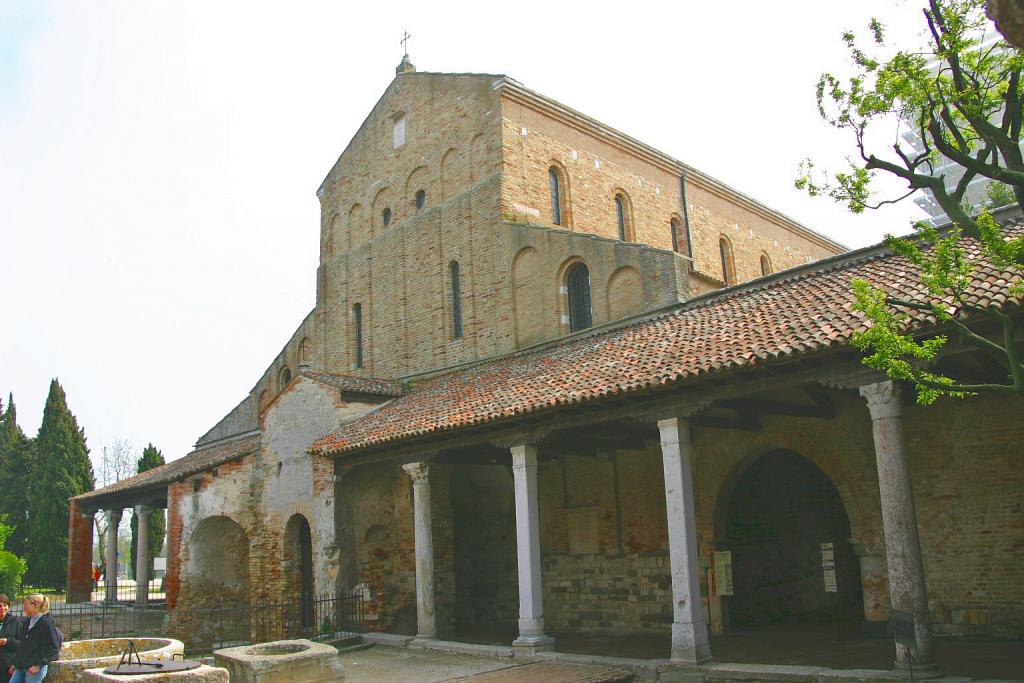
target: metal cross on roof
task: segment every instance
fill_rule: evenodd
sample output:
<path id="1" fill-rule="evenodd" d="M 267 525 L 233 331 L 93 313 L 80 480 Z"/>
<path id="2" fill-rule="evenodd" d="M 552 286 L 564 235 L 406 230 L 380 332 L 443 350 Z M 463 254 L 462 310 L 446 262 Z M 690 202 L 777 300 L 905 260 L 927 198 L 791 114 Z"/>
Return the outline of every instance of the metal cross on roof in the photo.
<path id="1" fill-rule="evenodd" d="M 411 34 L 407 32 L 403 32 L 403 36 L 400 42 L 403 46 L 404 55 L 408 55 L 407 43 L 409 38 L 411 38 Z"/>

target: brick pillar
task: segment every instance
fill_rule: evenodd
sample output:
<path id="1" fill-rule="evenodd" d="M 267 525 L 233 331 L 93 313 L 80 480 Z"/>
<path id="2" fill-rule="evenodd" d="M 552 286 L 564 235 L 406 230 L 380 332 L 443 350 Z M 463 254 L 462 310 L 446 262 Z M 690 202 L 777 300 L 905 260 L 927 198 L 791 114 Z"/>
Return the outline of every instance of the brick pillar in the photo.
<path id="1" fill-rule="evenodd" d="M 671 656 L 672 661 L 699 663 L 711 660 L 710 644 L 701 602 L 698 550 L 696 537 L 694 495 L 692 470 L 693 446 L 690 436 L 690 424 L 687 418 L 675 417 L 658 421 L 663 461 L 673 599 L 673 614 Z"/>
<path id="2" fill-rule="evenodd" d="M 72 603 L 79 603 L 91 600 L 93 582 L 92 573 L 94 513 L 80 508 L 77 500 L 71 499 L 69 509 L 67 588 L 67 602 Z"/>
<path id="3" fill-rule="evenodd" d="M 876 457 L 891 602 L 892 608 L 913 614 L 917 649 L 913 653 L 900 644 L 896 646 L 896 668 L 904 671 L 909 669 L 908 655 L 913 657 L 914 676 L 931 677 L 940 675 L 932 650 L 929 612 L 910 470 L 906 454 L 902 418 L 902 404 L 899 387 L 891 380 L 860 387 L 860 394 L 866 399 L 871 416 Z"/>
<path id="4" fill-rule="evenodd" d="M 181 570 L 180 563 L 180 555 L 182 544 L 183 520 L 179 512 L 179 506 L 183 489 L 188 484 L 179 482 L 169 486 L 167 490 L 167 562 L 164 583 L 166 598 L 165 609 L 172 610 L 177 606 L 180 593 Z"/>

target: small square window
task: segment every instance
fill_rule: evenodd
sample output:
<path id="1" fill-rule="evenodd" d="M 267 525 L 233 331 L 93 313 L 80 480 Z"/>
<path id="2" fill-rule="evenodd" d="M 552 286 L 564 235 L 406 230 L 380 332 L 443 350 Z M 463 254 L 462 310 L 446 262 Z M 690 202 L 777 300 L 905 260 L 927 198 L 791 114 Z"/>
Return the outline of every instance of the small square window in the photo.
<path id="1" fill-rule="evenodd" d="M 405 144 L 406 138 L 406 121 L 404 115 L 395 119 L 393 125 L 393 138 L 394 148 L 396 149 Z"/>

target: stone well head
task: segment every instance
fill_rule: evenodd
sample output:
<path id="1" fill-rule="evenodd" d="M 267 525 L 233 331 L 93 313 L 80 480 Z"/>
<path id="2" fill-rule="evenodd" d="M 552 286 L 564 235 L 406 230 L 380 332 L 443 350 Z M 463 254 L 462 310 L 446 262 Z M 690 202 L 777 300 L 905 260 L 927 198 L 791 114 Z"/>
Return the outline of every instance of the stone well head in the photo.
<path id="1" fill-rule="evenodd" d="M 69 683 L 82 680 L 83 671 L 116 665 L 129 642 L 133 642 L 143 659 L 152 660 L 170 660 L 176 656 L 183 657 L 185 647 L 181 641 L 163 638 L 109 638 L 72 641 L 66 641 L 62 646 L 60 659 L 50 664 L 46 679 L 47 683 Z"/>
<path id="2" fill-rule="evenodd" d="M 257 683 L 268 683 L 306 681 L 342 681 L 342 669 L 336 648 L 306 639 L 277 641 L 223 649 L 214 652 L 215 664 L 229 670 L 232 682 Z"/>

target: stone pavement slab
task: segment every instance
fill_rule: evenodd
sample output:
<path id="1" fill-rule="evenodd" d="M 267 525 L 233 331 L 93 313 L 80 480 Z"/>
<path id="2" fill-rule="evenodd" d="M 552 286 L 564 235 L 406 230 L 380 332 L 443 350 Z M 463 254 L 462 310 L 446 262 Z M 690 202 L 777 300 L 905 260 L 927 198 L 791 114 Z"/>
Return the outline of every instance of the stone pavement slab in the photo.
<path id="1" fill-rule="evenodd" d="M 352 652 L 343 652 L 338 654 L 343 666 L 345 683 L 436 683 L 462 679 L 480 673 L 510 667 L 509 663 L 494 658 L 410 648 L 375 645 L 370 648 Z"/>
<path id="2" fill-rule="evenodd" d="M 459 683 L 615 683 L 632 680 L 632 673 L 615 667 L 554 661 L 556 662 L 538 662 L 521 665 L 514 665 L 502 669 L 458 679 Z"/>

